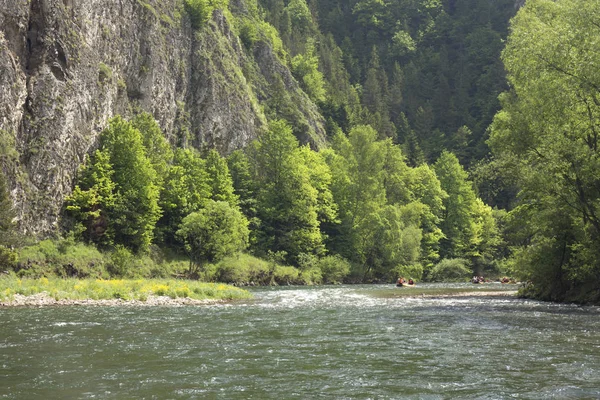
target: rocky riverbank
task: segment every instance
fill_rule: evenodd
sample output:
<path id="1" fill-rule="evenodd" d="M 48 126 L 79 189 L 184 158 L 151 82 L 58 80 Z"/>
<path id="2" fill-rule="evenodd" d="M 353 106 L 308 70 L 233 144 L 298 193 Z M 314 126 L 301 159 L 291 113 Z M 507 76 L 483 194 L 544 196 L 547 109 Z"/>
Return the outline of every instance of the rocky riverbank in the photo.
<path id="1" fill-rule="evenodd" d="M 32 307 L 55 306 L 191 306 L 195 306 L 222 303 L 226 300 L 208 299 L 201 300 L 188 298 L 172 298 L 168 296 L 149 296 L 145 301 L 141 300 L 107 299 L 98 300 L 90 299 L 82 299 L 78 300 L 70 299 L 56 299 L 52 297 L 46 292 L 42 292 L 34 295 L 28 296 L 17 294 L 13 296 L 12 300 L 0 302 L 0 307 L 6 307 L 25 306 Z"/>

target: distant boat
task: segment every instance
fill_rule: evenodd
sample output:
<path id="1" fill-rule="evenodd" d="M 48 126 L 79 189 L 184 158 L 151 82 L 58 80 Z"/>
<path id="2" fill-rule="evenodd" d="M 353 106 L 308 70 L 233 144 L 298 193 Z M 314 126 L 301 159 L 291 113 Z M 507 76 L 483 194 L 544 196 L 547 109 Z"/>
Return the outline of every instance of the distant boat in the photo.
<path id="1" fill-rule="evenodd" d="M 417 285 L 413 283 L 414 284 L 404 283 L 398 283 L 397 282 L 396 287 L 413 287 Z"/>

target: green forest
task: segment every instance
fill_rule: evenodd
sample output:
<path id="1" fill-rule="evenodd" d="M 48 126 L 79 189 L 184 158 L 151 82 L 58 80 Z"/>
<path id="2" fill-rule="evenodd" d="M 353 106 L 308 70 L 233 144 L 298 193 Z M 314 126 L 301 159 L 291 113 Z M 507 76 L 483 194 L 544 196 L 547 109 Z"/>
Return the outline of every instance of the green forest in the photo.
<path id="1" fill-rule="evenodd" d="M 421 281 L 467 280 L 474 275 L 496 278 L 507 276 L 524 283 L 521 295 L 545 300 L 600 303 L 600 160 L 598 148 L 600 112 L 600 4 L 583 0 L 529 0 L 519 10 L 514 0 L 262 0 L 231 4 L 224 0 L 184 0 L 182 10 L 195 30 L 205 25 L 215 9 L 222 10 L 244 50 L 250 54 L 259 42 L 270 45 L 326 121 L 327 144 L 318 149 L 306 143 L 307 122 L 287 96 L 283 86 L 272 88 L 274 95 L 262 105 L 269 127 L 247 147 L 224 155 L 210 148 L 193 148 L 184 131 L 177 146 L 170 144 L 152 115 L 141 110 L 111 119 L 79 171 L 72 193 L 65 200 L 60 235 L 40 242 L 21 236 L 14 222 L 7 178 L 0 174 L 0 264 L 20 276 L 177 277 L 242 284 L 392 283 L 401 276 Z M 9 151 L 0 147 L 4 159 Z"/>

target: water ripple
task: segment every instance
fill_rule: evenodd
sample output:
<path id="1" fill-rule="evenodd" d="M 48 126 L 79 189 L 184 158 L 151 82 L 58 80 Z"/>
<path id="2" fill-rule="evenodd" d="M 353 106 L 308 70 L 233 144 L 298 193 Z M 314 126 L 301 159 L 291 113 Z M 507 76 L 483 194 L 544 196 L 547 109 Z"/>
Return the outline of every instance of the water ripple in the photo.
<path id="1" fill-rule="evenodd" d="M 252 301 L 202 307 L 156 307 L 152 308 L 84 307 L 0 309 L 0 399 L 74 398 L 118 399 L 127 398 L 170 399 L 210 398 L 221 399 L 411 399 L 600 398 L 600 308 L 550 304 L 503 297 L 407 297 L 389 286 L 341 286 L 309 288 L 258 288 Z M 448 285 L 441 289 L 461 290 L 461 286 Z"/>

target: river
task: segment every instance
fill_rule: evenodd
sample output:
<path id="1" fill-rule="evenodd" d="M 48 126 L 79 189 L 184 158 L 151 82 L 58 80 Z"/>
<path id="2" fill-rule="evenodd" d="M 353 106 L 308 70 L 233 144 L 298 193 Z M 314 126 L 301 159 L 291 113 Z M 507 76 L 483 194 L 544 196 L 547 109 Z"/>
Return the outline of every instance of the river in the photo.
<path id="1" fill-rule="evenodd" d="M 421 285 L 416 288 L 396 288 L 390 285 L 362 286 L 256 288 L 254 300 L 220 305 L 173 307 L 117 307 L 79 306 L 0 309 L 0 399 L 415 399 L 496 399 L 513 398 L 536 399 L 600 398 L 600 308 L 553 304 L 485 294 L 479 287 L 463 285 Z M 478 296 L 455 296 L 457 290 L 478 289 Z M 478 285 L 504 291 L 502 285 Z"/>

